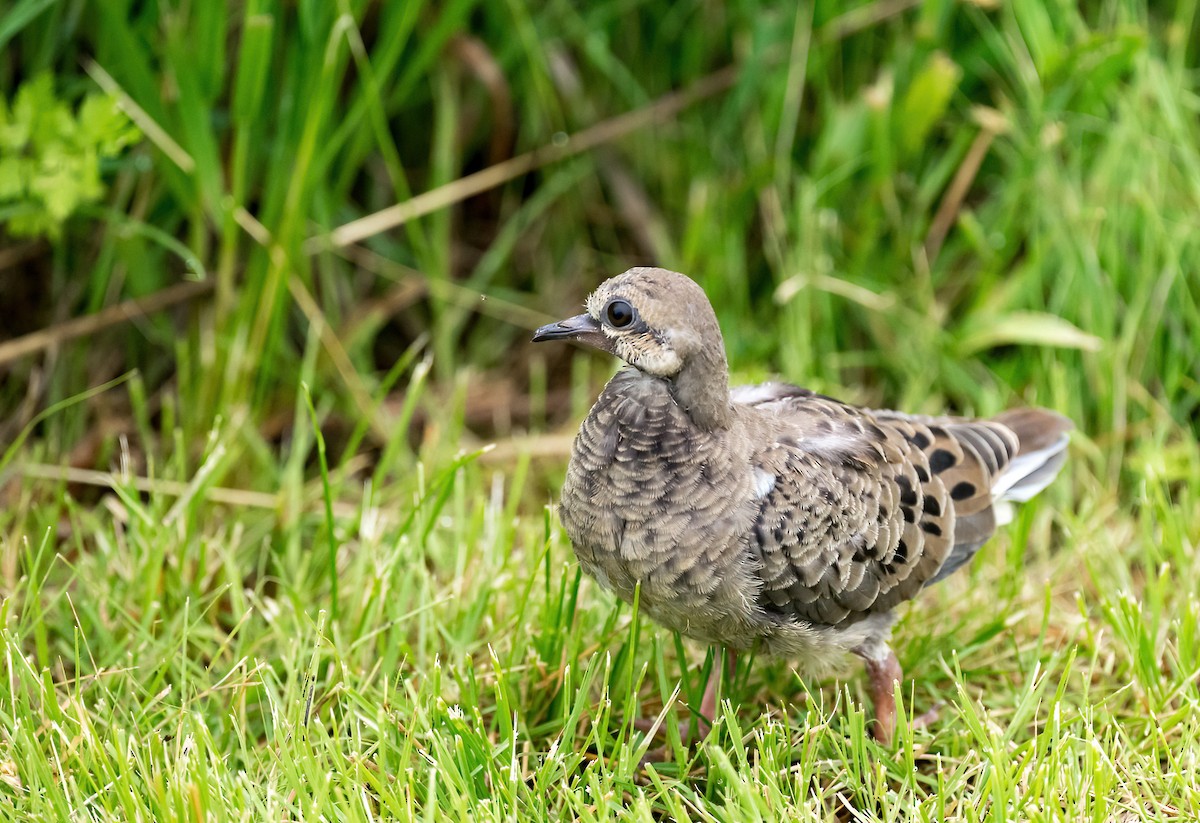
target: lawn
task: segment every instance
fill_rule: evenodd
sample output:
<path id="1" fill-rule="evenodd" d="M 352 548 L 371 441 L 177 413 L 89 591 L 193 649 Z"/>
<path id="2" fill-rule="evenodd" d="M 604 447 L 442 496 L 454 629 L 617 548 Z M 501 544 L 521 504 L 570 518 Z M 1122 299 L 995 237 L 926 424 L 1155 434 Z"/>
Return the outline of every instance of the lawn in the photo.
<path id="1" fill-rule="evenodd" d="M 15 0 L 0 10 L 0 631 L 0 818 L 15 820 L 1200 820 L 1200 22 L 1196 0 L 762 2 L 245 0 L 241 3 Z M 736 383 L 781 378 L 864 405 L 984 415 L 1024 403 L 1058 409 L 1077 423 L 1065 472 L 960 573 L 902 609 L 895 634 L 907 717 L 940 706 L 937 720 L 882 748 L 867 733 L 861 668 L 809 676 L 784 659 L 743 662 L 710 735 L 681 740 L 678 725 L 699 702 L 712 655 L 644 620 L 582 575 L 553 510 L 574 431 L 615 364 L 594 352 L 529 344 L 532 328 L 571 314 L 602 279 L 639 263 L 686 271 L 706 287 L 721 321 Z M 670 756 L 648 768 L 638 762 L 657 743 L 632 727 L 638 717 L 661 717 Z"/>

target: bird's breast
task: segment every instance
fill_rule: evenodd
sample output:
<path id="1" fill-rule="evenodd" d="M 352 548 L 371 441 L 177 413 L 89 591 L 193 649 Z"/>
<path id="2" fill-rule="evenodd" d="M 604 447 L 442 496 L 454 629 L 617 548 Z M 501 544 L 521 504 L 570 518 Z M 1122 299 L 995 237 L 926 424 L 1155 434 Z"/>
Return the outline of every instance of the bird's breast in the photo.
<path id="1" fill-rule="evenodd" d="M 616 387 L 620 374 L 601 395 L 581 427 L 573 449 L 563 493 L 563 508 L 614 515 L 626 524 L 646 524 L 648 528 L 718 519 L 728 513 L 729 499 L 744 487 L 751 468 L 745 460 L 737 461 L 723 433 L 698 430 L 671 396 L 664 381 L 653 378 L 623 380 Z M 658 542 L 665 546 L 671 541 L 664 537 Z"/>
<path id="2" fill-rule="evenodd" d="M 744 552 L 739 548 L 742 535 L 747 531 L 756 482 L 748 460 L 729 445 L 727 432 L 706 432 L 694 426 L 660 380 L 620 381 L 621 374 L 606 388 L 584 422 L 575 443 L 563 490 L 560 516 L 585 570 L 627 600 L 640 583 L 642 603 L 668 624 L 679 622 L 662 616 L 688 598 L 695 604 L 722 597 L 723 580 L 732 584 L 743 579 Z"/>

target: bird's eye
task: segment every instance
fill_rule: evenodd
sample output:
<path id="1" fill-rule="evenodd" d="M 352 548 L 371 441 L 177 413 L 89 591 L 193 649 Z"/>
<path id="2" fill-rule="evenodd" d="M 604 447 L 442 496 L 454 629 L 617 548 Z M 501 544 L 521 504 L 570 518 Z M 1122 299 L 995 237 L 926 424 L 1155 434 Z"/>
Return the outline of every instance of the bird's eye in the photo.
<path id="1" fill-rule="evenodd" d="M 604 310 L 605 318 L 610 325 L 615 328 L 622 328 L 628 326 L 633 322 L 635 314 L 632 306 L 626 300 L 616 299 L 608 303 Z"/>

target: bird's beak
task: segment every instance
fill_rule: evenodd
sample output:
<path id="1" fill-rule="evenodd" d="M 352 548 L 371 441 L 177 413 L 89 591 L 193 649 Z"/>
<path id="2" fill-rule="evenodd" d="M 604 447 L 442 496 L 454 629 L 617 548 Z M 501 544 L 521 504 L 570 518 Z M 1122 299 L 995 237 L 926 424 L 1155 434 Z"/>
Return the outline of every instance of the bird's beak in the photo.
<path id="1" fill-rule="evenodd" d="M 538 342 L 557 340 L 580 340 L 584 342 L 594 343 L 596 334 L 603 338 L 603 334 L 597 321 L 585 313 L 554 323 L 537 328 L 531 341 Z"/>

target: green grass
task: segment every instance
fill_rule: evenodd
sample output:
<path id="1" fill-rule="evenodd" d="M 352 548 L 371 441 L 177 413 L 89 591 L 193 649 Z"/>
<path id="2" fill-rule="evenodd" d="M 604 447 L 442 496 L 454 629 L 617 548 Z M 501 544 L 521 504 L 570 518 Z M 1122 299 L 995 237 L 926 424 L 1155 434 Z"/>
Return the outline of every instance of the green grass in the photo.
<path id="1" fill-rule="evenodd" d="M 0 243 L 0 277 L 17 284 L 4 315 L 15 336 L 198 277 L 214 282 L 213 295 L 5 364 L 0 552 L 0 817 L 21 820 L 505 819 L 848 820 L 1192 820 L 1200 818 L 1200 445 L 1200 101 L 1197 3 L 1124 0 L 819 4 L 594 2 L 270 2 L 170 4 L 18 1 L 0 15 L 0 91 L 47 70 L 68 102 L 102 86 L 120 97 L 147 139 L 105 167 L 107 202 L 72 219 L 53 243 Z M 783 377 L 861 403 L 985 414 L 1026 401 L 1061 409 L 1079 425 L 1066 472 L 963 572 L 904 609 L 896 633 L 909 715 L 942 704 L 940 719 L 883 750 L 866 735 L 861 676 L 801 680 L 785 661 L 757 660 L 739 669 L 723 719 L 705 741 L 680 741 L 678 722 L 699 699 L 710 658 L 647 622 L 582 577 L 550 506 L 565 468 L 562 446 L 613 366 L 592 354 L 527 347 L 529 328 L 570 313 L 601 278 L 646 261 L 692 273 L 715 300 L 737 379 Z M 732 64 L 733 84 L 586 152 L 561 139 L 697 85 Z M 321 239 L 340 226 L 442 186 L 448 204 L 337 251 Z M 458 180 L 506 158 L 557 144 L 560 155 L 461 203 Z M 661 714 L 674 757 L 650 771 L 637 766 L 650 743 L 631 720 Z"/>

